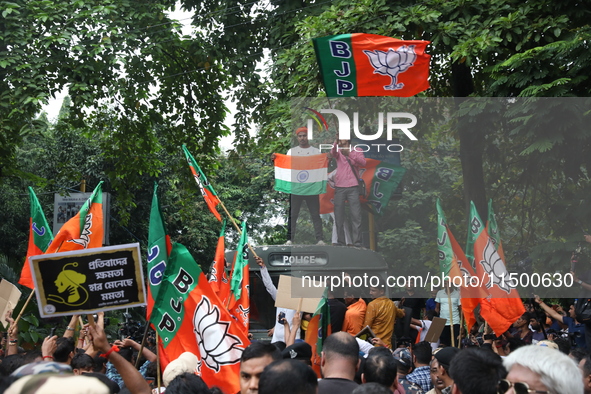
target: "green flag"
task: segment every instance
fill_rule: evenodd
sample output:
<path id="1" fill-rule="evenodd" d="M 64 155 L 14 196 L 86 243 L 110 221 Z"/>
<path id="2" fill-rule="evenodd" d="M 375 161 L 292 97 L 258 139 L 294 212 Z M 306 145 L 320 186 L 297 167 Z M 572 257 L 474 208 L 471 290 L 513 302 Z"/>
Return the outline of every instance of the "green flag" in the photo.
<path id="1" fill-rule="evenodd" d="M 452 264 L 454 259 L 454 255 L 449 237 L 446 218 L 440 204 L 440 199 L 437 199 L 436 205 L 438 217 L 437 222 L 437 229 L 438 233 L 437 237 L 438 255 L 440 270 L 445 276 L 449 276 L 452 268 Z"/>
<path id="2" fill-rule="evenodd" d="M 42 209 L 33 189 L 29 187 L 30 206 L 29 239 L 27 253 L 18 283 L 32 289 L 34 288 L 34 283 L 31 272 L 29 262 L 29 257 L 39 255 L 44 253 L 53 239 L 52 233 Z"/>
<path id="3" fill-rule="evenodd" d="M 157 192 L 158 186 L 155 181 L 154 187 L 149 226 L 147 266 L 148 280 L 147 317 L 148 321 L 154 305 L 154 301 L 157 297 L 159 286 L 163 278 L 164 272 L 167 265 L 168 259 L 171 249 L 171 242 L 166 230 L 164 220 L 161 212 Z"/>

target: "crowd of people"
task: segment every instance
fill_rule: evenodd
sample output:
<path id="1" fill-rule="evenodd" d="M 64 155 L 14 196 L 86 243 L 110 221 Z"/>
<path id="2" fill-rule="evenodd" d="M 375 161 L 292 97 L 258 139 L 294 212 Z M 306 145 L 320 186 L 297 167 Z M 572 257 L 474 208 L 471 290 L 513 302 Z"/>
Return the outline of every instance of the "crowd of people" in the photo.
<path id="1" fill-rule="evenodd" d="M 318 365 L 314 365 L 313 347 L 301 339 L 298 330 L 304 321 L 300 313 L 283 314 L 278 324 L 285 326 L 283 331 L 274 331 L 272 341 L 254 340 L 242 353 L 239 378 L 240 393 L 316 393 L 323 394 L 340 393 L 427 393 L 432 394 L 465 393 L 554 393 L 591 393 L 591 356 L 587 349 L 583 325 L 577 322 L 572 305 L 568 314 L 558 305 L 548 305 L 538 297 L 526 304 L 526 311 L 506 333 L 495 333 L 482 321 L 467 332 L 454 331 L 456 346 L 451 346 L 443 334 L 439 339 L 439 344 L 423 340 L 422 330 L 428 330 L 430 318 L 446 308 L 441 308 L 442 293 L 434 294 L 430 299 L 417 297 L 421 294 L 409 284 L 397 297 L 396 301 L 386 297 L 381 288 L 370 288 L 371 300 L 348 296 L 341 300 L 330 297 L 332 332 L 323 342 Z M 84 325 L 76 344 L 73 333 L 80 317 L 73 316 L 62 337 L 53 336 L 45 338 L 40 350 L 25 351 L 19 347 L 16 325 L 11 324 L 3 348 L 7 349 L 0 365 L 0 393 L 170 393 L 223 393 L 220 389 L 202 380 L 196 373 L 199 360 L 195 354 L 186 353 L 171 362 L 162 373 L 161 386 L 157 389 L 157 355 L 146 347 L 139 356 L 140 345 L 129 338 L 109 343 L 103 328 L 104 324 L 102 314 L 94 325 Z M 411 314 L 411 337 L 404 336 L 405 331 L 395 328 L 406 314 Z M 355 335 L 365 326 L 369 326 L 374 336 L 363 340 Z"/>

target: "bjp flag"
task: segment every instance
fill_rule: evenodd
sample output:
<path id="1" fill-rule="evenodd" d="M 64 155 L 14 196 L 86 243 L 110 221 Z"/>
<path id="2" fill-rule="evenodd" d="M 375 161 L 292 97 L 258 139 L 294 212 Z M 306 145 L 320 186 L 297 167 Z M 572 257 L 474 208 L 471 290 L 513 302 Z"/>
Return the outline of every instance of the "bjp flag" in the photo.
<path id="1" fill-rule="evenodd" d="M 401 97 L 409 97 L 417 94 L 431 87 L 428 81 L 430 57 L 425 51 L 429 41 L 412 40 L 406 41 L 373 34 L 353 33 L 317 38 L 313 39 L 315 51 L 328 97 L 392 96 Z"/>

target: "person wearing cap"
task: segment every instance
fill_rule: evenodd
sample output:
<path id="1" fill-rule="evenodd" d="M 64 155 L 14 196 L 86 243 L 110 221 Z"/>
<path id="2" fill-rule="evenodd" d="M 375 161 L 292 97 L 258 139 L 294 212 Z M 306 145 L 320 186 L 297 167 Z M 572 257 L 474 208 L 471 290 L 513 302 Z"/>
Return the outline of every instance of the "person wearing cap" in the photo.
<path id="1" fill-rule="evenodd" d="M 290 245 L 294 241 L 296 233 L 296 224 L 300 211 L 303 201 L 307 206 L 313 223 L 316 240 L 319 245 L 324 245 L 322 226 L 322 221 L 320 217 L 320 208 L 319 195 L 301 195 L 291 194 L 288 214 L 287 233 L 287 240 L 286 244 Z M 295 132 L 299 145 L 288 150 L 287 155 L 296 156 L 305 156 L 318 155 L 322 154 L 319 149 L 310 145 L 308 138 L 308 131 L 306 127 L 299 127 Z M 275 161 L 275 154 L 272 154 L 271 160 Z"/>
<path id="2" fill-rule="evenodd" d="M 416 383 L 412 382 L 408 379 L 408 375 L 413 368 L 412 356 L 408 348 L 398 348 L 392 353 L 393 357 L 396 362 L 397 366 L 397 378 L 398 386 L 401 392 L 408 394 L 423 394 L 424 390 Z"/>
<path id="3" fill-rule="evenodd" d="M 292 345 L 286 347 L 282 352 L 282 359 L 291 359 L 301 361 L 310 366 L 311 366 L 312 348 L 308 343 L 304 342 L 297 342 Z"/>
<path id="4" fill-rule="evenodd" d="M 434 394 L 439 393 L 446 394 L 450 394 L 454 382 L 448 372 L 453 358 L 457 355 L 460 350 L 454 347 L 446 347 L 434 352 L 433 360 L 431 361 L 430 368 L 432 381 L 434 388 L 426 394 Z"/>

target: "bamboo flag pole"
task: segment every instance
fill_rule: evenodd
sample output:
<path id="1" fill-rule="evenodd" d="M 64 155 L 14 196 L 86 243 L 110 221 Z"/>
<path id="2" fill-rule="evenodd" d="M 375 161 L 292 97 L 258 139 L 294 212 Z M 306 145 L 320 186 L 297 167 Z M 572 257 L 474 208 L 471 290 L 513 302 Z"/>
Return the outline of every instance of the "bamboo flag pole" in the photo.
<path id="1" fill-rule="evenodd" d="M 17 325 L 25 310 L 32 298 L 35 292 L 34 289 L 33 289 L 28 297 L 19 314 L 15 320 L 14 321 L 14 325 Z"/>
<path id="2" fill-rule="evenodd" d="M 156 360 L 157 366 L 157 377 L 156 375 L 157 383 L 157 390 L 159 394 L 161 391 L 161 380 L 160 359 L 160 352 L 159 339 L 160 341 L 159 335 L 157 330 L 156 329 L 155 336 L 156 342 L 156 346 L 157 362 Z"/>
<path id="3" fill-rule="evenodd" d="M 460 315 L 460 330 L 458 342 L 458 348 L 461 348 L 462 337 L 463 335 L 463 330 L 462 330 L 464 323 L 464 316 L 462 312 Z M 469 334 L 467 331 L 467 336 L 468 338 Z"/>
<path id="4" fill-rule="evenodd" d="M 229 212 L 221 200 L 220 201 L 218 196 L 218 199 L 224 211 L 234 226 L 237 231 L 239 235 L 243 235 L 241 230 L 234 219 L 230 214 Z M 247 243 L 247 245 L 249 249 L 255 258 L 259 257 L 254 250 L 250 244 L 251 243 Z"/>

